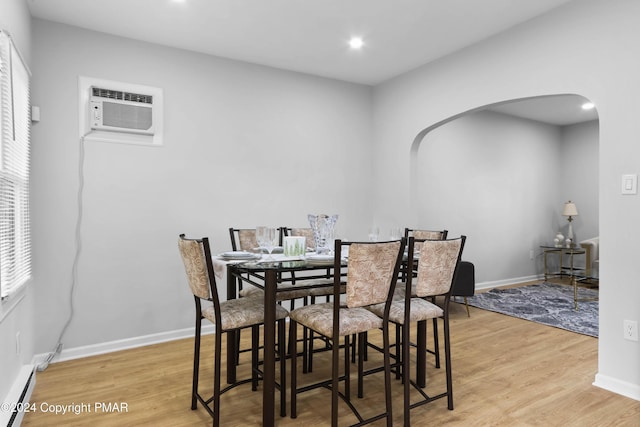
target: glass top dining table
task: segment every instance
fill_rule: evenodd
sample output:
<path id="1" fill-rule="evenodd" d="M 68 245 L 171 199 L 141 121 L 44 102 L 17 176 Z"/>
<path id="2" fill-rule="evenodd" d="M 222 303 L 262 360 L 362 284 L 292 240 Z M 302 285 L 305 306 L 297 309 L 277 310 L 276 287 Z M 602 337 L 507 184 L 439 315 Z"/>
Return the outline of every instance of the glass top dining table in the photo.
<path id="1" fill-rule="evenodd" d="M 275 308 L 277 303 L 276 295 L 278 291 L 278 283 L 290 280 L 285 273 L 307 272 L 302 276 L 296 276 L 295 283 L 296 288 L 305 289 L 313 288 L 313 285 L 304 285 L 305 281 L 320 278 L 333 277 L 334 262 L 316 262 L 302 258 L 292 260 L 276 258 L 272 261 L 262 259 L 257 261 L 231 262 L 226 263 L 227 299 L 237 298 L 238 281 L 245 282 L 264 290 L 264 350 L 263 373 L 263 426 L 273 426 L 275 421 L 275 410 L 276 330 Z M 229 332 L 227 336 L 227 383 L 232 384 L 236 382 L 235 360 L 237 341 L 236 332 Z M 282 416 L 286 416 L 286 409 L 283 403 L 280 411 Z M 345 268 L 348 263 L 344 259 L 340 265 Z M 318 270 L 323 270 L 323 274 L 314 274 Z"/>

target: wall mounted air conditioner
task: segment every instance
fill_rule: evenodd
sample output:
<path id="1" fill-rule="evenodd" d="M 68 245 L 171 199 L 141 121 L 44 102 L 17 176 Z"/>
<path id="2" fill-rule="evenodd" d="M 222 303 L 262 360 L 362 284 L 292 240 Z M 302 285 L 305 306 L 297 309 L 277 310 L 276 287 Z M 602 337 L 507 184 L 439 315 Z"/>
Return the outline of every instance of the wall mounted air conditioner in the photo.
<path id="1" fill-rule="evenodd" d="M 154 135 L 153 111 L 154 105 L 154 95 L 134 93 L 94 86 L 90 86 L 89 121 L 92 130 L 110 131 L 149 135 Z"/>

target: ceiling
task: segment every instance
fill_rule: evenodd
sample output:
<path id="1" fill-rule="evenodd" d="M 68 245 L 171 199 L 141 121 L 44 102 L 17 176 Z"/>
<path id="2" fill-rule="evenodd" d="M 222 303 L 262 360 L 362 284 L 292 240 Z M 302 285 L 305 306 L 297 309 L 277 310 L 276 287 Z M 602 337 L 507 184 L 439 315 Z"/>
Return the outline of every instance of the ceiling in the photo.
<path id="1" fill-rule="evenodd" d="M 375 85 L 497 34 L 563 5 L 571 0 L 330 0 L 42 0 L 25 0 L 33 17 L 53 21 L 120 36 L 232 59 L 361 84 Z M 539 103 L 520 106 L 509 113 L 544 121 L 574 119 L 560 117 L 560 108 L 540 107 Z M 349 48 L 348 41 L 351 36 L 361 36 L 364 42 L 363 48 L 357 51 Z M 547 117 L 539 116 L 546 111 Z"/>
<path id="2" fill-rule="evenodd" d="M 33 17 L 173 47 L 352 82 L 374 85 L 485 39 L 569 2 L 569 0 L 255 0 L 26 0 Z M 347 42 L 351 36 L 362 36 L 365 46 L 359 51 L 350 50 Z"/>
<path id="3" fill-rule="evenodd" d="M 556 95 L 552 96 L 544 96 L 517 101 L 513 101 L 487 108 L 489 110 L 509 115 L 559 126 L 563 126 L 575 124 L 598 119 L 597 109 L 585 110 L 581 107 L 584 103 L 590 101 L 583 97 L 576 95 Z"/>

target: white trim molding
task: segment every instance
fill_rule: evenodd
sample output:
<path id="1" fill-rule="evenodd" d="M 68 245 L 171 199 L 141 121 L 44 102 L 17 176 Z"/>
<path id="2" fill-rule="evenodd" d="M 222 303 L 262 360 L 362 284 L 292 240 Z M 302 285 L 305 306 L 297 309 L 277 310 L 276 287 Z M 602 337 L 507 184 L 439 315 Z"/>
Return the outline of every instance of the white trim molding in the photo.
<path id="1" fill-rule="evenodd" d="M 608 376 L 598 373 L 595 378 L 593 385 L 598 387 L 630 398 L 635 400 L 640 401 L 640 386 Z"/>
<path id="2" fill-rule="evenodd" d="M 63 349 L 50 363 L 54 363 L 71 360 L 135 348 L 181 339 L 194 337 L 194 328 L 187 328 L 179 330 L 171 331 L 124 339 L 67 349 Z M 202 325 L 202 335 L 212 334 L 216 331 L 213 324 Z M 48 357 L 48 353 L 35 355 L 33 362 L 36 366 Z"/>
<path id="3" fill-rule="evenodd" d="M 475 288 L 477 290 L 486 290 L 511 285 L 541 280 L 543 279 L 543 276 L 534 275 L 528 276 L 516 278 L 505 279 L 497 281 L 493 281 L 476 283 Z"/>

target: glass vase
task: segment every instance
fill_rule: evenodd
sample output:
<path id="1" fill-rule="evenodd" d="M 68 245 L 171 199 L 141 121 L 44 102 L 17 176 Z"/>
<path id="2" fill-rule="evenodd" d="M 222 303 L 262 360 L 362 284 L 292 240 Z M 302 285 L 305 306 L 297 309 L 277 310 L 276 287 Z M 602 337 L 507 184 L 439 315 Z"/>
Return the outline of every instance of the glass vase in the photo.
<path id="1" fill-rule="evenodd" d="M 338 218 L 337 214 L 332 215 L 320 214 L 317 215 L 309 214 L 308 217 L 310 225 L 313 231 L 316 247 L 316 254 L 329 254 L 333 253 L 335 224 Z"/>

